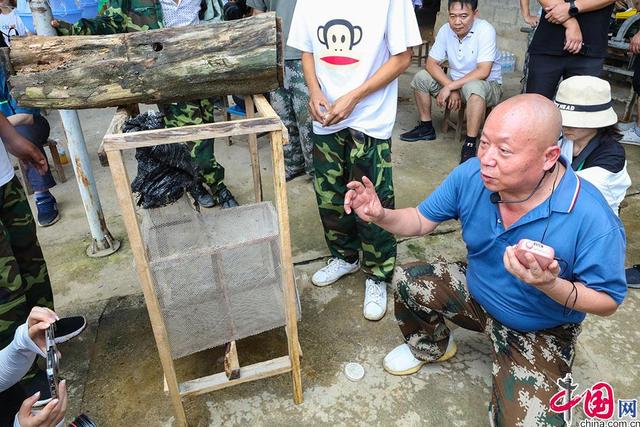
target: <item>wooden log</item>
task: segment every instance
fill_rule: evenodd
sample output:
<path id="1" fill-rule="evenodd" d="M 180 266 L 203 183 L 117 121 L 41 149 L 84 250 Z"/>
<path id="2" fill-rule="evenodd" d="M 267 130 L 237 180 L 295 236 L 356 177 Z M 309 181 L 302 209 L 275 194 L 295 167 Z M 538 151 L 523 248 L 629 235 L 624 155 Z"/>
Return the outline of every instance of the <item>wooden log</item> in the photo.
<path id="1" fill-rule="evenodd" d="M 268 92 L 281 86 L 283 73 L 282 51 L 277 19 L 273 12 L 242 20 L 103 36 L 35 37 L 15 38 L 10 53 L 10 60 L 15 73 L 9 80 L 13 95 L 21 106 L 64 109 L 96 108 L 139 103 L 163 103 L 206 98 L 213 96 L 230 94 L 247 95 Z"/>

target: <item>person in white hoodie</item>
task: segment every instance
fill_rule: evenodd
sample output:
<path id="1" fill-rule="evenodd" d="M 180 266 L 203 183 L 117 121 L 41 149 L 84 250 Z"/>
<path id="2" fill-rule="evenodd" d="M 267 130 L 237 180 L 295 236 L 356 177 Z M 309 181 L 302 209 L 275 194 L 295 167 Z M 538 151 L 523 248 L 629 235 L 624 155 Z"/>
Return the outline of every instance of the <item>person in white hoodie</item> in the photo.
<path id="1" fill-rule="evenodd" d="M 617 116 L 611 105 L 611 88 L 608 82 L 599 78 L 590 76 L 575 76 L 562 81 L 556 94 L 555 103 L 561 111 L 564 137 L 560 140 L 562 155 L 566 157 L 577 175 L 593 184 L 602 194 L 616 215 L 619 215 L 619 207 L 631 183 L 627 168 L 625 150 L 620 142 L 621 134 L 616 130 Z"/>
<path id="2" fill-rule="evenodd" d="M 56 313 L 45 307 L 33 307 L 26 322 L 16 330 L 13 341 L 6 347 L 0 350 L 0 391 L 4 391 L 19 381 L 32 365 L 37 355 L 44 356 L 45 342 L 45 330 L 54 322 L 58 320 Z M 33 405 L 38 401 L 40 396 L 39 392 L 28 398 L 24 401 L 19 411 L 16 415 L 13 427 L 45 427 L 61 425 L 65 415 L 67 403 L 66 384 L 64 380 L 59 383 L 59 395 L 57 399 L 52 399 L 41 410 L 33 411 Z"/>

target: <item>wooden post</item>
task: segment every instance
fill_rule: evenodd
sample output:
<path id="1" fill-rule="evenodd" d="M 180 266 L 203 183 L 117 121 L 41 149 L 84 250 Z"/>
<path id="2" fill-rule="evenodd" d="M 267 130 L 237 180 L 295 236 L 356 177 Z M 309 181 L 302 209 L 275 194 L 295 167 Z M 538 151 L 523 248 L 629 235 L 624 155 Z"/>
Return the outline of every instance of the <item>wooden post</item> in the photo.
<path id="1" fill-rule="evenodd" d="M 149 269 L 149 263 L 146 253 L 140 229 L 137 221 L 133 199 L 130 190 L 130 182 L 121 151 L 106 151 L 119 203 L 122 210 L 123 220 L 129 237 L 138 276 L 144 295 L 163 370 L 171 401 L 174 407 L 176 418 L 176 424 L 180 427 L 187 427 L 186 416 L 180 394 L 179 386 L 171 354 L 167 332 L 157 296 L 153 284 L 153 278 Z"/>
<path id="2" fill-rule="evenodd" d="M 122 133 L 122 127 L 125 121 L 132 117 L 139 115 L 140 113 L 138 103 L 129 105 L 118 107 L 105 134 L 117 134 Z M 101 166 L 108 167 L 109 165 L 106 153 L 104 150 L 104 142 L 101 142 L 98 151 L 98 156 Z"/>
<path id="3" fill-rule="evenodd" d="M 257 204 L 263 200 L 261 175 L 257 136 L 256 134 L 251 134 L 248 136 L 249 142 L 249 147 L 253 177 L 255 200 Z M 245 99 L 245 104 L 246 116 L 248 119 L 256 117 L 255 116 L 253 97 L 247 96 Z"/>
<path id="4" fill-rule="evenodd" d="M 279 223 L 280 255 L 284 289 L 287 327 L 288 351 L 291 362 L 291 366 L 294 400 L 295 404 L 301 404 L 303 400 L 301 376 L 300 353 L 297 325 L 297 308 L 290 235 L 288 207 L 284 167 L 283 138 L 282 132 L 275 131 L 270 133 L 273 164 L 273 176 L 275 200 Z M 256 100 L 260 98 L 265 102 L 264 97 L 256 96 Z"/>
<path id="5" fill-rule="evenodd" d="M 234 380 L 240 378 L 240 368 L 236 343 L 237 342 L 233 341 L 226 344 L 225 348 L 224 367 L 225 372 L 229 380 Z"/>

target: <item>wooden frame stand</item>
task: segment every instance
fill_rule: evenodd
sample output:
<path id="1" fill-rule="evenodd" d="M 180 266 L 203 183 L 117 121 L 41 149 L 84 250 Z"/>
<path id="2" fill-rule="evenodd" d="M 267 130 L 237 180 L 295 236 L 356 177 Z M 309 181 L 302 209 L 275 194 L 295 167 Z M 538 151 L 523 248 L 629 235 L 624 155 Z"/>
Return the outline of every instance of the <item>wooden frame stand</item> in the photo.
<path id="1" fill-rule="evenodd" d="M 164 373 L 164 384 L 173 405 L 178 426 L 187 426 L 187 421 L 182 398 L 199 395 L 231 386 L 284 373 L 291 372 L 294 402 L 299 405 L 303 401 L 300 362 L 301 354 L 297 330 L 297 305 L 291 249 L 287 199 L 284 169 L 283 144 L 287 143 L 286 129 L 273 109 L 262 95 L 246 96 L 247 118 L 243 120 L 121 134 L 117 125 L 135 109 L 122 107 L 117 111 L 107 134 L 103 140 L 103 148 L 108 160 L 135 261 L 138 276 L 143 292 Z M 270 136 L 273 164 L 274 201 L 278 215 L 280 254 L 285 302 L 285 311 L 288 355 L 243 367 L 239 365 L 235 341 L 226 345 L 225 372 L 179 383 L 171 353 L 165 321 L 161 312 L 139 223 L 136 216 L 134 199 L 130 189 L 130 181 L 121 151 L 137 148 L 202 139 L 221 138 L 248 134 L 256 203 L 263 200 L 256 134 L 268 131 Z M 253 117 L 254 107 L 258 112 L 258 117 Z"/>

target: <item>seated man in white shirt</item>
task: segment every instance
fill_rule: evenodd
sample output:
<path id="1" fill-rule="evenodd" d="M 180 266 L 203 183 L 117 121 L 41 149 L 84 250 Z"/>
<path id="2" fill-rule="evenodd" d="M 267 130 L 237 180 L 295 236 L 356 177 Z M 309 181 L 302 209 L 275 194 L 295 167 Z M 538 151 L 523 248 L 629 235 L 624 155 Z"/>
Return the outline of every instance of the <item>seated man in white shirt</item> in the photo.
<path id="1" fill-rule="evenodd" d="M 400 135 L 401 139 L 407 141 L 432 140 L 436 138 L 436 133 L 432 123 L 431 106 L 431 96 L 435 97 L 437 104 L 441 107 L 447 106 L 455 112 L 466 103 L 467 134 L 461 155 L 461 163 L 476 154 L 476 139 L 483 121 L 486 108 L 497 104 L 502 94 L 501 83 L 501 67 L 496 61 L 498 54 L 495 29 L 486 20 L 478 19 L 477 0 L 449 0 L 448 4 L 449 22 L 441 27 L 427 59 L 426 70 L 422 70 L 416 74 L 411 84 L 413 89 L 420 120 L 419 125 L 410 131 Z M 448 61 L 449 75 L 444 71 L 443 62 Z"/>

